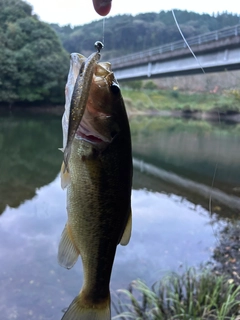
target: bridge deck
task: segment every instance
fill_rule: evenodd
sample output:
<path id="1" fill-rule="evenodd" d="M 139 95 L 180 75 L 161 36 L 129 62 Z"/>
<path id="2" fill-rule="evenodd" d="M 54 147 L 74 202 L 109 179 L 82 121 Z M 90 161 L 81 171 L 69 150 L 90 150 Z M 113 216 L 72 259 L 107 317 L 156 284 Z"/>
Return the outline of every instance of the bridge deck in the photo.
<path id="1" fill-rule="evenodd" d="M 123 80 L 139 78 L 171 76 L 176 75 L 191 74 L 203 72 L 201 66 L 207 72 L 230 70 L 236 69 L 240 69 L 240 25 L 224 29 L 191 38 L 186 40 L 197 57 L 197 61 L 193 56 L 186 44 L 183 40 L 172 43 L 140 52 L 113 59 L 111 61 L 113 69 L 117 78 Z"/>

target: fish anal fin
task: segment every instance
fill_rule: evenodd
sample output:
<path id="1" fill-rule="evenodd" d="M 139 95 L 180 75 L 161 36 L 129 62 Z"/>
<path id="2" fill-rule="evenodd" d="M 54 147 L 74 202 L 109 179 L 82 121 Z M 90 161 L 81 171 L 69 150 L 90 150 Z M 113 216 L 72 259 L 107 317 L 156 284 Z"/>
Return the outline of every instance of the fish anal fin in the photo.
<path id="1" fill-rule="evenodd" d="M 130 240 L 131 236 L 132 224 L 132 213 L 130 209 L 129 217 L 123 234 L 121 239 L 120 244 L 124 246 L 128 244 Z"/>
<path id="2" fill-rule="evenodd" d="M 70 183 L 70 175 L 68 170 L 66 169 L 64 161 L 63 162 L 61 168 L 61 185 L 62 189 L 65 189 Z"/>
<path id="3" fill-rule="evenodd" d="M 71 239 L 70 233 L 70 229 L 68 225 L 67 223 L 62 233 L 58 249 L 58 261 L 60 265 L 68 269 L 72 268 L 73 266 L 76 262 L 80 253 L 79 252 L 77 248 L 75 246 Z"/>
<path id="4" fill-rule="evenodd" d="M 104 301 L 100 303 L 94 304 L 96 303 L 91 303 L 85 300 L 84 297 L 83 293 L 81 292 L 72 302 L 64 315 L 61 320 L 80 320 L 78 319 L 85 320 L 111 320 L 110 305 L 110 296 Z"/>

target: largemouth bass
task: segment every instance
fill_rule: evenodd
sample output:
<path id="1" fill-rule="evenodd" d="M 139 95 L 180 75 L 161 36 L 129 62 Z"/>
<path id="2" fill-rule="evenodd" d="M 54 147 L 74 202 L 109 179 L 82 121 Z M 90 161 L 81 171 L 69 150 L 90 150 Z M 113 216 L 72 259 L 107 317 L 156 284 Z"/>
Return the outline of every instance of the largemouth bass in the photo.
<path id="1" fill-rule="evenodd" d="M 131 211 L 132 161 L 130 132 L 128 119 L 118 83 L 113 74 L 110 63 L 106 62 L 94 62 L 91 67 L 93 74 L 83 115 L 72 141 L 68 162 L 68 171 L 64 170 L 64 164 L 61 171 L 61 180 L 62 187 L 67 187 L 67 206 L 68 220 L 61 237 L 58 253 L 59 264 L 69 269 L 74 265 L 80 255 L 82 260 L 84 277 L 83 285 L 79 294 L 73 301 L 61 320 L 107 320 L 111 319 L 109 285 L 117 244 L 125 245 L 130 241 L 132 220 Z M 63 116 L 63 149 L 66 147 L 70 113 L 71 97 L 76 89 L 75 82 L 82 65 L 87 58 L 77 54 L 72 54 L 66 92 L 66 99 L 65 112 Z"/>

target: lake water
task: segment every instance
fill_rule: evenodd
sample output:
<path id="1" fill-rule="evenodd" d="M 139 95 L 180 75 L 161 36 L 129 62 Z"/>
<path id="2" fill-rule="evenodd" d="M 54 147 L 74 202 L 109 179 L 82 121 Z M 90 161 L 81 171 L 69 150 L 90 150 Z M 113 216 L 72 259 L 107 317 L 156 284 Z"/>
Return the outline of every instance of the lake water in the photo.
<path id="1" fill-rule="evenodd" d="M 111 280 L 111 288 L 113 299 L 117 289 L 126 288 L 133 279 L 140 278 L 150 285 L 170 271 L 182 271 L 188 266 L 198 266 L 213 260 L 214 249 L 218 246 L 221 233 L 226 226 L 239 219 L 240 196 L 240 126 L 236 124 L 213 123 L 189 120 L 154 117 L 132 117 L 131 124 L 134 165 L 134 174 L 132 198 L 133 226 L 132 239 L 127 247 L 118 247 Z M 59 171 L 63 156 L 57 149 L 62 146 L 61 116 L 23 113 L 0 114 L 0 245 L 0 307 L 1 319 L 61 319 L 62 309 L 66 308 L 78 293 L 82 283 L 82 269 L 80 260 L 71 270 L 62 269 L 57 262 L 57 249 L 61 233 L 66 221 L 65 193 L 60 186 Z"/>

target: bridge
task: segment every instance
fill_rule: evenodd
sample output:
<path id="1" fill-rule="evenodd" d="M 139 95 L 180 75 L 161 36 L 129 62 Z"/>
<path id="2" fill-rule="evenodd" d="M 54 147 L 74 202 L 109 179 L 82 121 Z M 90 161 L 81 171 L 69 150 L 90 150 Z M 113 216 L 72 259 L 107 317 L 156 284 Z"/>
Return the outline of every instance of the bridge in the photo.
<path id="1" fill-rule="evenodd" d="M 116 58 L 111 60 L 113 72 L 118 80 L 127 80 L 152 78 L 156 78 L 180 75 L 185 75 L 203 73 L 203 68 L 205 73 L 240 69 L 240 24 L 233 27 L 223 29 L 187 39 L 187 42 L 197 58 L 193 56 L 185 41 L 182 40 L 139 52 Z"/>

